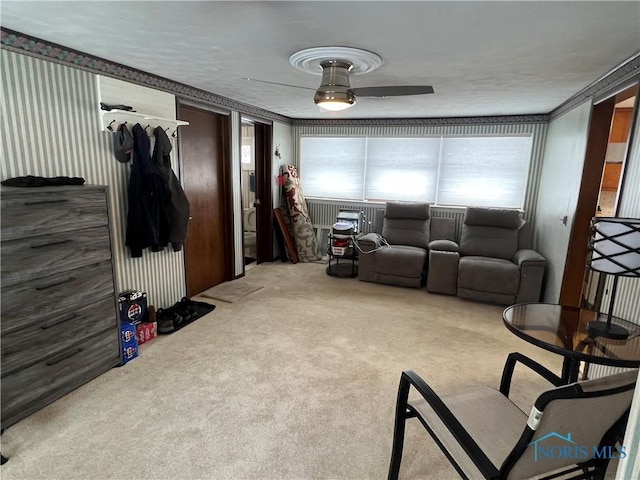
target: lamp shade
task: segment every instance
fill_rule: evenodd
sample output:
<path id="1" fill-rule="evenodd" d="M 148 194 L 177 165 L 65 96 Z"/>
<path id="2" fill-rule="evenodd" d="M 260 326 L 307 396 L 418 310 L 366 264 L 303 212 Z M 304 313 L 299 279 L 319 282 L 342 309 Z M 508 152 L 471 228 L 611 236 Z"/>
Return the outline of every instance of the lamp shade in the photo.
<path id="1" fill-rule="evenodd" d="M 588 265 L 593 270 L 613 275 L 620 276 L 640 277 L 640 219 L 607 217 L 596 217 L 591 220 L 593 235 L 589 245 L 592 255 Z"/>

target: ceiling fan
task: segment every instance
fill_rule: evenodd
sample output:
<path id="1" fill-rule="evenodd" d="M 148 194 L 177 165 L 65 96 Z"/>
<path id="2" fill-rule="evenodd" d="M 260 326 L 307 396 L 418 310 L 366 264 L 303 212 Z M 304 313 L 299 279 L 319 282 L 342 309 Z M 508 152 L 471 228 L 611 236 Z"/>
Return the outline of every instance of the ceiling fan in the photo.
<path id="1" fill-rule="evenodd" d="M 289 62 L 294 68 L 312 74 L 322 74 L 321 85 L 315 90 L 314 103 L 324 109 L 334 111 L 344 110 L 356 104 L 356 97 L 385 97 L 430 94 L 434 93 L 433 87 L 428 85 L 392 86 L 350 87 L 350 73 L 355 75 L 370 72 L 382 65 L 382 58 L 373 52 L 349 47 L 315 47 L 298 51 L 290 56 Z M 311 88 L 263 80 L 242 77 L 247 80 L 290 87 L 312 90 Z"/>

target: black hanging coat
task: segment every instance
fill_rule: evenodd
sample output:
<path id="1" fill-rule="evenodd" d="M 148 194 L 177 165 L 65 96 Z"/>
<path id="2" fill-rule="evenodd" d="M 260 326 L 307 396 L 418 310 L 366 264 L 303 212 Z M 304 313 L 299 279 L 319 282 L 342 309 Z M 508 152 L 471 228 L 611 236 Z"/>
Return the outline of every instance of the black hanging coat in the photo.
<path id="1" fill-rule="evenodd" d="M 180 251 L 186 238 L 190 209 L 190 205 L 183 189 L 179 181 L 171 167 L 170 153 L 172 149 L 171 143 L 165 132 L 160 126 L 153 131 L 156 139 L 152 157 L 155 166 L 162 177 L 166 181 L 170 194 L 170 200 L 165 206 L 165 210 L 169 225 L 169 241 L 172 245 L 174 251 Z"/>
<path id="2" fill-rule="evenodd" d="M 150 156 L 150 142 L 145 130 L 137 123 L 132 130 L 134 141 L 133 157 L 128 190 L 128 208 L 126 238 L 126 244 L 130 249 L 131 257 L 142 257 L 142 249 L 150 247 L 154 251 L 161 250 L 168 245 L 169 227 L 165 212 L 165 205 L 170 201 L 170 193 L 166 182 L 159 173 L 153 163 Z"/>

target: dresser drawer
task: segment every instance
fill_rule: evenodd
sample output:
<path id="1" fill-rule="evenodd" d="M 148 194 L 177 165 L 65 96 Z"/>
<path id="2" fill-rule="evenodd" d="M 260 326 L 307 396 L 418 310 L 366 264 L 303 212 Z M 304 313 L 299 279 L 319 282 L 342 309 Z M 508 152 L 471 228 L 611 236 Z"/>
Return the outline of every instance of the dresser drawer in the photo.
<path id="1" fill-rule="evenodd" d="M 114 329 L 86 340 L 14 374 L 2 378 L 1 386 L 2 404 L 2 423 L 4 428 L 14 422 L 16 418 L 20 418 L 40 408 L 120 363 L 119 342 L 118 332 Z"/>
<path id="2" fill-rule="evenodd" d="M 96 195 L 96 190 L 84 190 L 80 187 L 75 190 L 55 191 L 47 191 L 31 190 L 26 194 L 22 192 L 18 194 L 7 194 L 3 192 L 1 203 L 2 214 L 0 219 L 3 241 L 31 236 L 79 229 L 108 224 L 106 194 Z"/>
<path id="3" fill-rule="evenodd" d="M 1 259 L 0 267 L 1 271 L 1 283 L 3 287 L 9 285 L 48 275 L 54 272 L 58 273 L 84 266 L 105 261 L 111 258 L 109 230 L 106 226 L 100 226 L 78 231 L 70 231 L 7 241 L 2 242 L 0 251 Z"/>
<path id="4" fill-rule="evenodd" d="M 117 329 L 117 320 L 114 305 L 114 298 L 110 297 L 94 303 L 62 313 L 58 316 L 36 324 L 31 324 L 24 328 L 2 336 L 1 353 L 2 378 L 18 370 L 27 367 L 42 359 L 59 353 L 83 340 L 107 329 Z"/>
<path id="5" fill-rule="evenodd" d="M 28 282 L 12 285 L 2 289 L 2 321 L 0 325 L 2 336 L 23 328 L 32 323 L 47 322 L 77 307 L 109 297 L 113 298 L 114 292 L 111 263 L 106 262 L 45 277 Z"/>

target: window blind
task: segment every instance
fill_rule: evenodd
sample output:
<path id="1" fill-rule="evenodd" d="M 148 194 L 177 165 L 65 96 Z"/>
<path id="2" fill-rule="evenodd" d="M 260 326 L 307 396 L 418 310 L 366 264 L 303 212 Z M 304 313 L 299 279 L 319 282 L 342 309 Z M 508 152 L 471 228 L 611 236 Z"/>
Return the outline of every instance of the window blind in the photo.
<path id="1" fill-rule="evenodd" d="M 509 135 L 505 136 L 373 137 L 300 137 L 300 172 L 306 195 L 310 197 L 364 201 L 425 201 L 443 205 L 480 206 L 522 208 L 526 189 L 526 181 L 531 155 L 532 141 L 530 135 Z"/>

